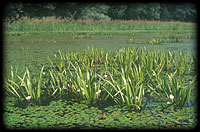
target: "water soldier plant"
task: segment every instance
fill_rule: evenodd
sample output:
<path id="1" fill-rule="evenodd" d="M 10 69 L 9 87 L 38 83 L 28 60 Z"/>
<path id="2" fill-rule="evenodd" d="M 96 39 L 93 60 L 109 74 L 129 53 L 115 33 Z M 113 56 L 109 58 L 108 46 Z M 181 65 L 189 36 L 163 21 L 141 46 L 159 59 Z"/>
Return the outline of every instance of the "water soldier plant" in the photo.
<path id="1" fill-rule="evenodd" d="M 159 39 L 152 38 L 154 39 L 147 40 L 147 43 L 153 45 L 160 45 L 162 42 L 162 40 L 158 38 Z"/>
<path id="2" fill-rule="evenodd" d="M 28 101 L 28 104 L 40 104 L 41 98 L 41 92 L 43 71 L 44 67 L 42 67 L 40 73 L 39 78 L 31 78 L 31 76 L 29 71 L 26 67 L 26 70 L 23 76 L 24 77 L 17 76 L 19 75 L 14 75 L 13 68 L 12 66 L 11 69 L 11 76 L 5 84 L 7 86 L 6 89 L 7 90 L 19 100 L 22 102 L 24 102 Z"/>
<path id="3" fill-rule="evenodd" d="M 5 90 L 21 101 L 30 104 L 40 104 L 42 96 L 50 96 L 47 98 L 62 99 L 71 99 L 78 102 L 84 100 L 91 105 L 100 104 L 111 101 L 121 106 L 126 105 L 129 110 L 140 111 L 144 110 L 150 99 L 157 97 L 162 103 L 163 109 L 166 109 L 172 105 L 175 109 L 183 109 L 189 101 L 192 90 L 195 86 L 193 85 L 195 81 L 195 72 L 191 72 L 195 70 L 195 57 L 188 57 L 189 53 L 180 52 L 179 56 L 175 56 L 175 54 L 171 52 L 161 52 L 144 49 L 124 48 L 120 49 L 113 53 L 109 52 L 105 53 L 103 49 L 99 50 L 93 48 L 80 52 L 66 52 L 64 53 L 59 50 L 58 55 L 54 55 L 54 58 L 48 59 L 52 66 L 45 73 L 46 78 L 43 78 L 44 67 L 41 68 L 40 75 L 36 78 L 31 78 L 28 68 L 22 77 L 14 74 L 13 68 L 12 67 L 10 77 L 5 83 Z M 192 74 L 192 79 L 188 80 L 185 76 L 187 74 Z"/>

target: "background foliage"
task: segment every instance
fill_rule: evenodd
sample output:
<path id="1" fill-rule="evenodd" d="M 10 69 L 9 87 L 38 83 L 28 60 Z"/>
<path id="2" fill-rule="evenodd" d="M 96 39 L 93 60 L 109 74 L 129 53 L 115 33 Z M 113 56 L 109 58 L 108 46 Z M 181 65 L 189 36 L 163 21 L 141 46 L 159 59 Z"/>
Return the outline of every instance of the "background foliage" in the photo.
<path id="1" fill-rule="evenodd" d="M 197 13 L 196 5 L 189 3 L 71 3 L 67 2 L 63 3 L 64 2 L 50 3 L 23 3 L 18 2 L 14 3 L 9 3 L 5 6 L 4 11 L 4 16 L 9 18 L 18 19 L 25 16 L 32 18 L 40 18 L 46 16 L 54 16 L 64 18 L 68 18 L 72 20 L 80 19 L 84 19 L 101 20 L 99 19 L 108 20 L 114 20 L 118 19 L 125 20 L 149 20 L 172 21 L 176 21 L 195 22 Z"/>

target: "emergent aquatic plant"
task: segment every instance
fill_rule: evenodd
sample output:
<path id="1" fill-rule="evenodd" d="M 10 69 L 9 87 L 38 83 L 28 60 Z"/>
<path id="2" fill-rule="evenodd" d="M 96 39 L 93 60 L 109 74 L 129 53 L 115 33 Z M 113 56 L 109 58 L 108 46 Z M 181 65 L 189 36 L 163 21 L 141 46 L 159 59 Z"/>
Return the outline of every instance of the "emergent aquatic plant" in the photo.
<path id="1" fill-rule="evenodd" d="M 12 94 L 19 99 L 22 98 L 29 101 L 38 100 L 43 95 L 63 99 L 70 98 L 76 101 L 84 100 L 90 103 L 97 103 L 100 101 L 109 101 L 111 100 L 116 103 L 122 105 L 127 105 L 130 110 L 144 110 L 150 97 L 157 95 L 162 102 L 169 102 L 177 108 L 183 108 L 190 98 L 191 90 L 193 87 L 192 83 L 196 80 L 190 80 L 185 77 L 185 74 L 195 76 L 194 72 L 196 64 L 194 56 L 189 59 L 189 53 L 186 54 L 180 53 L 177 58 L 174 53 L 168 52 L 157 52 L 145 49 L 123 48 L 125 49 L 120 49 L 116 52 L 112 53 L 104 53 L 103 50 L 92 49 L 81 52 L 69 52 L 63 53 L 59 50 L 59 55 L 55 55 L 55 60 L 49 60 L 52 66 L 46 73 L 48 77 L 42 93 L 41 90 L 41 83 L 44 66 L 40 73 L 40 77 L 33 80 L 30 76 L 29 70 L 27 69 L 23 78 L 17 76 L 18 81 L 14 76 L 12 70 L 10 79 L 4 83 L 8 92 Z"/>
<path id="2" fill-rule="evenodd" d="M 162 40 L 159 38 L 156 39 L 154 38 L 152 39 L 147 40 L 147 43 L 151 45 L 158 45 L 162 44 Z"/>
<path id="3" fill-rule="evenodd" d="M 38 80 L 36 79 L 31 78 L 30 73 L 28 69 L 29 68 L 26 68 L 26 72 L 24 73 L 23 77 L 16 75 L 18 77 L 19 81 L 18 82 L 16 77 L 14 77 L 13 68 L 11 68 L 11 79 L 7 79 L 9 80 L 6 82 L 7 87 L 6 88 L 7 91 L 12 94 L 16 97 L 21 101 L 25 101 L 28 100 L 28 103 L 40 103 L 41 93 L 42 78 L 44 66 L 41 69 L 39 78 Z"/>

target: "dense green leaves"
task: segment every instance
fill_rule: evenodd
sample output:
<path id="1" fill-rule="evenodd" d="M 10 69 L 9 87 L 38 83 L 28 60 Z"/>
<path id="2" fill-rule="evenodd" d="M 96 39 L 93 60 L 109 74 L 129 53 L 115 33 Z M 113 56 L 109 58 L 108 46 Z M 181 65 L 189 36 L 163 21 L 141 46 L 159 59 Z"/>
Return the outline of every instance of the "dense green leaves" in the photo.
<path id="1" fill-rule="evenodd" d="M 164 112 L 157 110 L 161 107 L 157 104 L 158 109 L 150 110 L 146 110 L 140 113 L 132 112 L 128 112 L 126 108 L 122 107 L 110 106 L 103 109 L 100 109 L 96 107 L 90 107 L 83 103 L 73 103 L 70 101 L 53 101 L 47 106 L 35 106 L 29 107 L 22 109 L 18 107 L 15 107 L 8 102 L 12 102 L 12 98 L 6 98 L 5 103 L 6 108 L 3 114 L 3 120 L 4 126 L 8 129 L 69 129 L 128 129 L 191 129 L 195 127 L 197 123 L 197 109 L 194 107 L 190 107 L 183 110 L 173 111 L 166 109 Z"/>
<path id="2" fill-rule="evenodd" d="M 69 18 L 70 20 L 77 19 L 108 20 L 114 20 L 118 19 L 125 20 L 132 20 L 130 19 L 139 20 L 153 20 L 168 21 L 172 20 L 179 21 L 196 21 L 197 17 L 195 5 L 190 3 L 119 3 L 121 4 L 115 3 L 86 3 L 88 4 L 82 3 L 61 3 L 56 3 L 10 3 L 6 6 L 5 15 L 4 17 L 10 17 L 8 18 L 14 17 L 18 19 L 23 16 L 29 17 L 34 18 L 32 17 L 52 16 Z"/>

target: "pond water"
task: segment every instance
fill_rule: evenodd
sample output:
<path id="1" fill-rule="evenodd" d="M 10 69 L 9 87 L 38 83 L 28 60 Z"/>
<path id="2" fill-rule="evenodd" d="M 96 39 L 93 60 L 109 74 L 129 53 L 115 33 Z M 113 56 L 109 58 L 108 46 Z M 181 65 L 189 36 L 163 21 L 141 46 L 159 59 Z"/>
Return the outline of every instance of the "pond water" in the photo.
<path id="1" fill-rule="evenodd" d="M 169 107 L 163 110 L 159 101 L 153 98 L 150 99 L 144 111 L 140 112 L 134 111 L 129 111 L 126 106 L 119 106 L 111 103 L 109 104 L 99 106 L 89 106 L 85 103 L 66 100 L 65 101 L 59 100 L 51 100 L 46 105 L 36 106 L 27 106 L 20 107 L 15 104 L 17 104 L 16 100 L 11 97 L 6 97 L 4 103 L 3 123 L 5 127 L 9 129 L 190 129 L 196 127 L 197 123 L 197 101 L 189 101 L 186 107 L 180 110 L 175 110 Z M 164 43 L 161 45 L 135 44 L 128 44 L 126 40 L 132 38 L 138 41 L 142 41 L 151 38 L 162 37 L 162 34 L 154 33 L 150 34 L 144 33 L 137 33 L 139 34 L 119 35 L 113 35 L 112 38 L 107 35 L 92 35 L 92 39 L 81 39 L 73 40 L 71 35 L 65 35 L 49 36 L 45 35 L 25 36 L 9 36 L 6 41 L 6 46 L 4 46 L 5 54 L 4 58 L 5 60 L 4 72 L 8 73 L 11 65 L 20 67 L 20 71 L 25 71 L 25 67 L 28 67 L 33 73 L 38 71 L 42 65 L 49 67 L 48 56 L 52 57 L 60 49 L 63 51 L 79 51 L 87 48 L 88 46 L 92 48 L 102 48 L 106 51 L 114 51 L 120 48 L 127 47 L 145 47 L 152 50 L 171 51 L 177 53 L 180 51 L 188 51 L 192 54 L 195 55 L 197 51 L 196 48 L 196 39 L 185 39 L 183 43 Z M 47 43 L 46 40 L 56 40 L 56 43 Z M 32 43 L 31 40 L 37 40 L 41 40 L 41 42 L 36 43 Z"/>
<path id="2" fill-rule="evenodd" d="M 182 110 L 178 110 L 166 109 L 161 111 L 162 107 L 157 103 L 150 100 L 151 103 L 148 104 L 145 110 L 141 112 L 129 111 L 126 106 L 112 105 L 104 108 L 100 108 L 93 106 L 88 106 L 87 104 L 70 101 L 51 101 L 49 105 L 45 106 L 29 106 L 25 108 L 22 108 L 15 106 L 16 100 L 10 97 L 5 104 L 3 117 L 5 127 L 9 129 L 154 129 L 190 129 L 195 127 L 197 122 L 197 108 L 189 103 L 190 106 L 187 107 Z"/>

